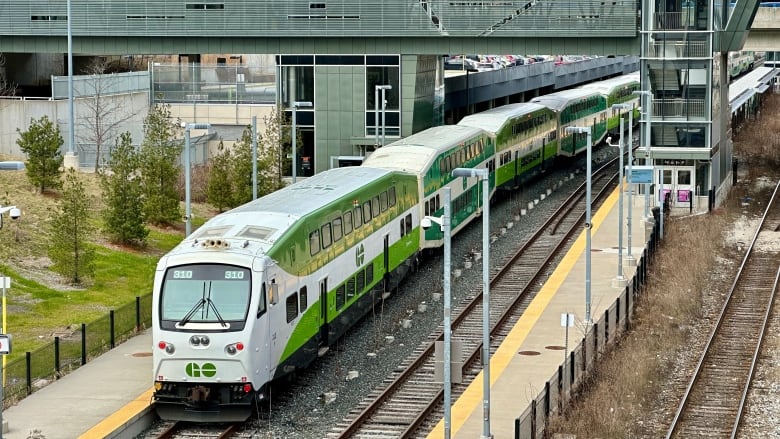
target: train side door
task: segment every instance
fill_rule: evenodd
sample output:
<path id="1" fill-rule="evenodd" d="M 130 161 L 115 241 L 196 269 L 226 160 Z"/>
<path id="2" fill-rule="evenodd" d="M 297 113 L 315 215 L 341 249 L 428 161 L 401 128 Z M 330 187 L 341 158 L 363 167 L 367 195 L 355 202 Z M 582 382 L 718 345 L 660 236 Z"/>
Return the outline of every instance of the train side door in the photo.
<path id="1" fill-rule="evenodd" d="M 389 261 L 389 235 L 386 234 L 384 237 L 383 248 L 383 253 L 384 275 L 383 281 L 384 283 L 384 293 L 387 293 L 389 289 L 390 272 Z"/>
<path id="2" fill-rule="evenodd" d="M 327 282 L 327 278 L 322 278 L 319 283 L 320 321 L 319 323 L 320 327 L 320 337 L 319 344 L 320 352 L 323 352 L 323 348 L 327 348 L 329 341 L 329 334 L 328 315 L 327 311 L 328 307 L 327 293 L 328 289 Z"/>

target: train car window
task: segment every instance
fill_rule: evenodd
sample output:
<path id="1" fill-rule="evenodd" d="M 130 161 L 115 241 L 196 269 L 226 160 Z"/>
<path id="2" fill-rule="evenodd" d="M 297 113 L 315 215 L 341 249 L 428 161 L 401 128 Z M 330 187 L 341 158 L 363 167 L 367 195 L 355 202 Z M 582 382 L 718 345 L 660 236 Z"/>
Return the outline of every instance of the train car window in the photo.
<path id="1" fill-rule="evenodd" d="M 374 264 L 369 264 L 365 271 L 366 285 L 369 286 L 373 283 L 374 276 L 373 265 Z"/>
<path id="2" fill-rule="evenodd" d="M 424 215 L 426 216 L 430 215 L 429 205 L 429 201 L 427 199 L 424 204 Z"/>
<path id="3" fill-rule="evenodd" d="M 278 290 L 278 286 L 275 282 L 275 279 L 272 279 L 270 284 L 269 287 L 270 303 L 274 305 L 277 304 L 279 292 Z"/>
<path id="4" fill-rule="evenodd" d="M 390 207 L 392 207 L 396 205 L 396 191 L 395 186 L 393 186 L 388 189 L 388 202 Z"/>
<path id="5" fill-rule="evenodd" d="M 322 248 L 324 249 L 329 247 L 332 243 L 332 232 L 331 223 L 327 223 L 321 227 L 321 232 Z"/>
<path id="6" fill-rule="evenodd" d="M 406 235 L 405 223 L 403 219 L 401 219 L 400 223 L 399 221 L 400 229 L 400 236 L 402 237 Z"/>
<path id="7" fill-rule="evenodd" d="M 287 323 L 291 322 L 297 317 L 298 313 L 298 295 L 296 291 L 286 299 L 286 319 Z"/>
<path id="8" fill-rule="evenodd" d="M 261 286 L 260 298 L 259 298 L 257 310 L 257 318 L 258 318 L 263 315 L 266 311 L 267 307 L 266 300 L 266 285 L 264 282 Z"/>
<path id="9" fill-rule="evenodd" d="M 388 196 L 387 191 L 383 191 L 379 196 L 379 200 L 380 212 L 385 212 L 388 208 Z"/>
<path id="10" fill-rule="evenodd" d="M 357 292 L 361 292 L 365 289 L 366 285 L 365 280 L 365 272 L 366 271 L 362 270 L 357 273 L 356 280 L 356 284 Z"/>
<path id="11" fill-rule="evenodd" d="M 441 207 L 440 201 L 440 197 L 439 194 L 436 194 L 435 199 L 435 211 L 438 211 Z"/>
<path id="12" fill-rule="evenodd" d="M 352 214 L 351 210 L 350 212 L 346 212 L 343 216 L 343 222 L 344 234 L 347 235 L 351 233 L 353 229 Z"/>
<path id="13" fill-rule="evenodd" d="M 406 221 L 406 229 L 409 231 L 413 230 L 412 229 L 412 215 L 410 214 L 408 214 L 405 219 Z"/>
<path id="14" fill-rule="evenodd" d="M 363 223 L 367 223 L 371 220 L 372 216 L 371 207 L 371 202 L 369 201 L 365 201 L 367 202 L 364 202 L 362 207 Z"/>
<path id="15" fill-rule="evenodd" d="M 317 254 L 320 250 L 319 230 L 314 230 L 316 231 L 311 232 L 309 236 L 310 253 L 312 256 Z"/>
<path id="16" fill-rule="evenodd" d="M 343 234 L 342 223 L 342 219 L 340 216 L 339 218 L 335 218 L 332 222 L 333 231 L 332 229 L 333 238 L 334 242 L 338 241 L 342 238 Z"/>
<path id="17" fill-rule="evenodd" d="M 300 312 L 301 314 L 308 308 L 307 288 L 306 286 L 302 286 L 299 292 L 299 300 Z"/>
<path id="18" fill-rule="evenodd" d="M 355 229 L 360 228 L 363 222 L 362 219 L 362 212 L 360 207 L 355 207 L 353 211 L 354 212 L 353 219 L 354 223 L 354 227 Z"/>
<path id="19" fill-rule="evenodd" d="M 355 285 L 356 285 L 354 276 L 347 281 L 346 288 L 346 296 L 347 300 L 348 300 L 352 299 L 355 295 Z"/>
<path id="20" fill-rule="evenodd" d="M 383 210 L 380 209 L 380 203 L 379 196 L 375 196 L 372 200 L 372 206 L 371 208 L 373 217 L 377 217 Z"/>
<path id="21" fill-rule="evenodd" d="M 344 306 L 346 299 L 345 289 L 345 285 L 342 284 L 342 285 L 337 288 L 336 295 L 336 309 L 340 309 Z"/>

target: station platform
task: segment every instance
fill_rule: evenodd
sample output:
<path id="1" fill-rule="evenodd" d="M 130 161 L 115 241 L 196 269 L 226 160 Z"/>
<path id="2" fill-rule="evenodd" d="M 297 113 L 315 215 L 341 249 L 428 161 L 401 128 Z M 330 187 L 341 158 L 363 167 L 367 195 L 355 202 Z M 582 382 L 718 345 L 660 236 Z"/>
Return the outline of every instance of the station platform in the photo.
<path id="1" fill-rule="evenodd" d="M 44 437 L 48 439 L 63 439 L 134 438 L 156 418 L 151 410 L 152 383 L 151 330 L 123 343 L 64 377 L 34 393 L 3 412 L 3 420 L 9 427 L 1 437 L 7 439 L 26 439 L 30 437 Z M 585 316 L 585 235 L 583 231 L 498 350 L 491 357 L 491 405 L 490 420 L 492 438 L 514 438 L 515 420 L 564 361 L 564 352 L 549 347 L 564 345 L 565 328 L 561 326 L 561 314 L 574 313 L 577 323 L 569 332 L 569 349 L 582 337 L 581 323 Z M 618 191 L 614 191 L 593 215 L 591 245 L 591 317 L 596 320 L 624 289 L 625 284 L 617 279 L 618 259 L 618 227 L 620 220 L 618 205 Z M 482 378 L 481 373 L 452 406 L 451 434 L 453 438 L 479 438 L 483 433 Z M 634 195 L 632 210 L 632 243 L 631 254 L 636 262 L 641 256 L 648 239 L 650 227 L 644 217 L 644 197 Z M 634 275 L 637 267 L 623 260 L 624 280 L 629 281 Z M 437 439 L 443 437 L 443 420 L 427 437 Z M 539 352 L 532 356 L 517 355 L 520 351 Z M 623 232 L 623 245 L 627 246 L 627 232 Z M 625 216 L 629 206 L 624 198 Z M 624 258 L 629 254 L 625 248 Z"/>
<path id="2" fill-rule="evenodd" d="M 131 438 L 141 432 L 132 430 L 142 423 L 135 422 L 139 417 L 148 415 L 152 395 L 152 344 L 151 329 L 128 340 L 53 383 L 35 392 L 3 412 L 3 421 L 8 426 L 2 437 L 6 439 L 26 439 L 32 437 L 43 437 L 47 439 L 102 438 Z"/>
<path id="3" fill-rule="evenodd" d="M 564 314 L 574 314 L 575 323 L 568 331 L 568 347 L 570 351 L 582 339 L 585 325 L 586 235 L 583 231 L 497 350 L 490 357 L 490 374 L 489 431 L 493 438 L 515 438 L 515 421 L 539 394 L 551 377 L 557 373 L 565 358 L 566 329 L 562 324 Z M 597 321 L 624 291 L 626 283 L 618 280 L 618 233 L 620 221 L 619 193 L 616 189 L 592 216 L 591 247 L 591 319 Z M 483 373 L 480 373 L 454 403 L 451 410 L 450 432 L 452 438 L 484 438 L 485 420 L 483 404 Z M 637 269 L 636 262 L 641 258 L 654 224 L 644 219 L 644 196 L 633 195 L 632 200 L 631 254 L 635 263 L 628 264 L 627 231 L 623 233 L 623 276 L 629 284 Z M 436 439 L 444 438 L 444 420 L 440 421 L 427 438 Z M 624 197 L 624 216 L 628 210 L 627 197 Z"/>

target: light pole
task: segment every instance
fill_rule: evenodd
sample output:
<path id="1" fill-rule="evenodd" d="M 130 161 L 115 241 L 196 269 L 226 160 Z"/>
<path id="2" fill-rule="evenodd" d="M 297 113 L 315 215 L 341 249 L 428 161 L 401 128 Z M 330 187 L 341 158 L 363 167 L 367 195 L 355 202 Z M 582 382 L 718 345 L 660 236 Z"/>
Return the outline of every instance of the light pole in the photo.
<path id="1" fill-rule="evenodd" d="M 443 321 L 444 331 L 444 359 L 443 363 L 444 391 L 444 438 L 449 439 L 451 436 L 451 385 L 452 381 L 451 374 L 451 222 L 450 218 L 451 200 L 451 187 L 443 187 L 443 207 L 444 211 L 442 217 L 437 217 L 425 216 L 423 220 L 427 220 L 429 227 L 431 221 L 440 225 L 440 229 L 444 235 L 444 271 L 443 275 L 444 313 Z M 423 228 L 426 229 L 426 225 L 422 223 Z"/>
<path id="2" fill-rule="evenodd" d="M 378 141 L 378 125 L 376 129 L 376 134 L 377 138 L 376 143 L 381 146 L 384 146 L 385 142 L 385 120 L 386 98 L 386 90 L 391 90 L 393 86 L 389 85 L 375 85 L 375 110 L 377 113 L 375 113 L 375 125 L 377 125 L 378 116 L 378 108 L 379 104 L 376 99 L 380 97 L 379 94 L 381 90 L 381 120 L 382 134 L 381 145 Z"/>
<path id="3" fill-rule="evenodd" d="M 611 144 L 611 137 L 607 138 L 606 143 L 612 147 L 618 147 L 619 151 L 619 210 L 618 233 L 618 265 L 616 278 L 613 281 L 613 287 L 623 287 L 627 284 L 624 276 L 623 265 L 623 210 L 623 193 L 625 185 L 623 170 L 623 154 L 624 156 L 623 146 L 624 120 L 620 114 L 619 128 L 620 136 L 618 145 Z M 615 108 L 614 104 L 611 108 Z"/>
<path id="4" fill-rule="evenodd" d="M 632 195 L 633 191 L 632 172 L 632 164 L 633 158 L 632 154 L 633 146 L 633 113 L 634 109 L 632 104 L 626 103 L 621 104 L 613 104 L 612 108 L 623 110 L 628 110 L 628 134 L 627 149 L 628 157 L 627 180 L 629 187 L 627 199 L 628 209 L 626 225 L 627 229 L 627 252 L 626 261 L 630 266 L 635 264 L 635 260 L 632 255 L 632 214 L 633 206 Z M 623 134 L 623 129 L 621 126 L 621 141 Z M 621 222 L 622 220 L 622 207 L 621 209 Z M 621 124 L 622 122 L 622 114 L 621 116 Z M 621 145 L 625 144 L 621 142 Z"/>
<path id="5" fill-rule="evenodd" d="M 185 238 L 189 236 L 191 232 L 191 224 L 192 220 L 191 215 L 191 181 L 190 170 L 191 166 L 190 161 L 190 129 L 210 129 L 211 125 L 207 123 L 186 123 L 182 122 L 182 126 L 185 130 L 185 147 L 183 153 L 184 157 L 185 179 Z"/>
<path id="6" fill-rule="evenodd" d="M 652 105 L 653 95 L 651 91 L 647 90 L 639 90 L 632 93 L 645 97 L 645 103 L 641 106 L 646 110 L 644 111 L 645 117 L 645 129 L 644 133 L 646 154 L 645 160 L 645 164 L 649 166 L 653 166 L 650 156 L 651 150 L 651 131 Z M 645 203 L 644 216 L 646 220 L 650 220 L 650 196 L 649 198 L 650 187 L 650 183 L 645 183 Z"/>
<path id="7" fill-rule="evenodd" d="M 483 344 L 482 348 L 483 378 L 483 433 L 480 439 L 488 439 L 492 438 L 490 431 L 490 343 L 489 294 L 489 190 L 489 172 L 487 168 L 455 168 L 452 172 L 452 177 L 480 177 L 483 184 L 483 212 L 482 216 L 483 222 L 483 259 L 482 263 L 483 267 Z"/>
<path id="8" fill-rule="evenodd" d="M 252 198 L 253 200 L 257 199 L 257 125 L 256 116 L 252 116 L 252 157 Z"/>
<path id="9" fill-rule="evenodd" d="M 628 199 L 627 230 L 627 249 L 628 249 L 626 261 L 630 267 L 636 265 L 636 261 L 633 257 L 632 250 L 632 222 L 633 200 L 633 189 L 634 191 L 632 169 L 633 171 L 633 116 L 634 110 L 633 105 L 629 105 L 628 143 L 628 170 L 627 177 L 629 184 Z"/>
<path id="10" fill-rule="evenodd" d="M 74 103 L 73 78 L 73 56 L 72 31 L 71 0 L 67 0 L 66 4 L 67 26 L 68 71 L 68 75 L 69 125 L 69 132 L 68 151 L 66 155 L 65 162 L 66 167 L 78 168 L 78 164 L 77 155 L 75 151 L 75 126 Z"/>
<path id="11" fill-rule="evenodd" d="M 10 353 L 10 336 L 6 334 L 7 309 L 6 304 L 6 291 L 10 286 L 10 277 L 0 276 L 0 282 L 2 285 L 2 334 L 0 334 L 0 353 L 3 357 L 0 363 L 0 439 L 3 437 L 3 425 L 2 414 L 4 395 L 4 385 L 5 387 L 4 371 L 6 360 L 6 355 Z M 17 220 L 21 215 L 21 210 L 14 206 L 5 206 L 0 205 L 0 229 L 2 228 L 3 222 L 3 216 L 7 211 L 12 220 Z"/>
<path id="12" fill-rule="evenodd" d="M 312 107 L 312 102 L 308 101 L 294 101 L 292 109 L 292 129 L 291 138 L 292 160 L 292 182 L 296 184 L 297 178 L 297 158 L 296 121 L 296 117 L 297 109 L 301 107 Z"/>
<path id="13" fill-rule="evenodd" d="M 591 324 L 591 235 L 592 231 L 591 218 L 591 182 L 592 178 L 591 173 L 592 136 L 590 127 L 569 126 L 564 130 L 568 133 L 575 134 L 587 133 L 586 176 L 586 221 L 585 225 L 586 231 L 586 251 L 585 249 L 586 265 L 585 296 L 585 324 Z"/>

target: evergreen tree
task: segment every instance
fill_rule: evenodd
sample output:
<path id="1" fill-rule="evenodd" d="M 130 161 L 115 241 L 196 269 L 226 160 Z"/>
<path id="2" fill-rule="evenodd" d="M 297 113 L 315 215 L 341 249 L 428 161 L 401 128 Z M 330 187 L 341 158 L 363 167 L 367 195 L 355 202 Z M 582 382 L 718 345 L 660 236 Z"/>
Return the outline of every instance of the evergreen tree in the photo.
<path id="1" fill-rule="evenodd" d="M 232 155 L 230 150 L 226 148 L 222 142 L 219 143 L 217 154 L 211 159 L 210 170 L 208 174 L 207 189 L 207 201 L 221 213 L 227 208 L 235 206 L 231 178 L 231 163 Z"/>
<path id="2" fill-rule="evenodd" d="M 270 193 L 285 186 L 282 178 L 284 174 L 283 170 L 290 164 L 290 160 L 286 156 L 283 145 L 291 142 L 290 130 L 280 130 L 282 126 L 289 124 L 282 107 L 278 105 L 272 109 L 271 113 L 264 118 L 265 129 L 263 133 L 259 135 L 258 145 L 258 196 Z M 302 143 L 301 136 L 296 136 L 296 143 Z"/>
<path id="3" fill-rule="evenodd" d="M 168 105 L 158 105 L 150 109 L 144 123 L 145 136 L 141 146 L 141 172 L 144 197 L 144 215 L 146 220 L 154 224 L 171 224 L 181 219 L 180 198 L 177 186 L 180 170 L 177 164 L 183 149 L 182 140 L 175 140 L 180 134 L 181 130 L 170 122 L 171 113 Z"/>
<path id="4" fill-rule="evenodd" d="M 249 126 L 244 129 L 241 139 L 235 143 L 232 154 L 233 159 L 231 173 L 233 188 L 234 207 L 248 202 L 252 200 L 253 192 L 253 165 L 252 142 L 252 134 L 251 127 Z M 258 187 L 261 174 L 258 166 Z M 259 192 L 257 196 L 262 196 Z"/>
<path id="5" fill-rule="evenodd" d="M 49 256 L 53 262 L 52 270 L 68 278 L 74 284 L 81 284 L 85 277 L 91 276 L 94 272 L 94 250 L 87 242 L 87 237 L 94 231 L 90 223 L 90 213 L 89 208 L 91 201 L 86 193 L 84 185 L 80 180 L 76 171 L 71 168 L 67 172 L 62 194 L 57 210 L 53 216 L 51 224 L 51 239 L 48 251 Z"/>
<path id="6" fill-rule="evenodd" d="M 59 129 L 46 115 L 37 120 L 32 119 L 28 130 L 24 131 L 16 128 L 20 136 L 17 142 L 22 152 L 27 155 L 26 168 L 26 173 L 29 179 L 42 193 L 48 188 L 61 188 L 61 167 L 64 160 L 60 150 L 64 142 Z"/>
<path id="7" fill-rule="evenodd" d="M 135 245 L 144 245 L 149 232 L 144 223 L 143 208 L 143 189 L 138 173 L 140 166 L 140 155 L 132 144 L 132 139 L 129 131 L 121 134 L 111 152 L 108 164 L 109 172 L 101 174 L 101 182 L 105 204 L 105 208 L 102 213 L 106 231 L 114 242 Z"/>

